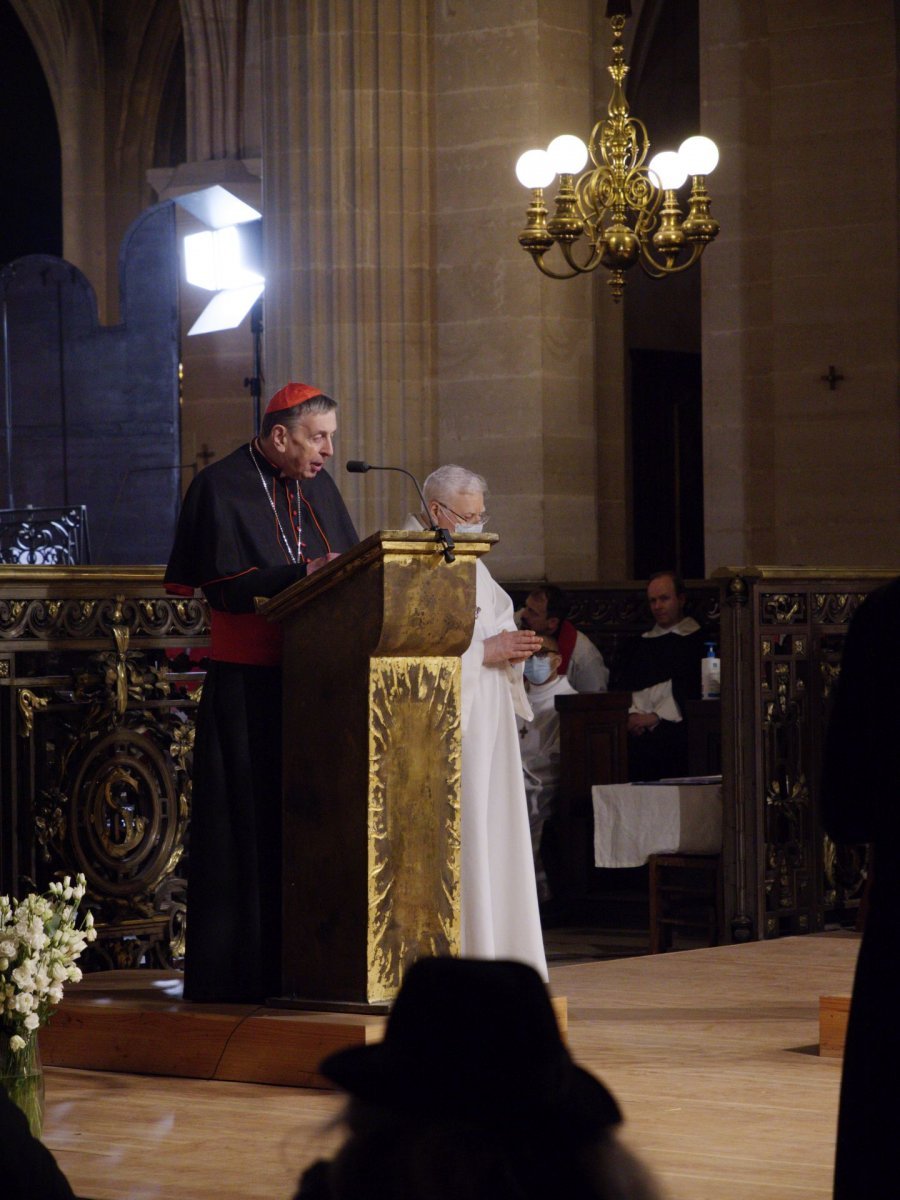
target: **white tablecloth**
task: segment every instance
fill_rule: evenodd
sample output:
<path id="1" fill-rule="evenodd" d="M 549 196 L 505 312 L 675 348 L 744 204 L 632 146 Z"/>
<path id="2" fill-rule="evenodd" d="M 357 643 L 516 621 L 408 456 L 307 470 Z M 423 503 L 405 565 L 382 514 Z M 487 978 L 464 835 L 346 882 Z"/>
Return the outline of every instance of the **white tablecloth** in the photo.
<path id="1" fill-rule="evenodd" d="M 593 789 L 595 866 L 606 868 L 638 867 L 646 863 L 650 855 L 660 853 L 717 854 L 722 848 L 722 801 L 721 782 L 705 784 L 637 784 L 595 785 Z"/>

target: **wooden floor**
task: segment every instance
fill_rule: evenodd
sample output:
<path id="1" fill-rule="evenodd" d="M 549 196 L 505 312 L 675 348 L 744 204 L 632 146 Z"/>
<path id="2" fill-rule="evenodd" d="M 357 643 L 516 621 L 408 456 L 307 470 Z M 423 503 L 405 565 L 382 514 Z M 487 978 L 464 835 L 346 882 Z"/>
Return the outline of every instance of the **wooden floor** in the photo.
<path id="1" fill-rule="evenodd" d="M 858 942 L 854 934 L 825 935 L 606 961 L 551 965 L 551 989 L 568 997 L 569 1043 L 578 1061 L 602 1077 L 618 1097 L 626 1118 L 624 1137 L 658 1173 L 668 1200 L 828 1200 L 841 1062 L 817 1056 L 819 996 L 850 992 Z M 305 1089 L 47 1068 L 46 1140 L 79 1194 L 101 1200 L 266 1198 L 289 1200 L 301 1167 L 333 1150 L 341 1135 L 331 1125 L 341 1106 L 337 1096 Z"/>

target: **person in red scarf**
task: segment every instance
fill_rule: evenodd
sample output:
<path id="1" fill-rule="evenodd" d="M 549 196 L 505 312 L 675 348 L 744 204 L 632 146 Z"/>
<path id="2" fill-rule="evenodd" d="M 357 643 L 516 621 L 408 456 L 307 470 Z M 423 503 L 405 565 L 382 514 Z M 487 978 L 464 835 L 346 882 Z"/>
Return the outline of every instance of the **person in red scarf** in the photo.
<path id="1" fill-rule="evenodd" d="M 315 387 L 292 382 L 277 392 L 268 404 L 259 436 L 196 475 L 185 497 L 165 578 L 167 592 L 186 597 L 201 589 L 211 609 L 210 663 L 197 716 L 189 840 L 185 998 L 196 1001 L 260 1003 L 280 989 L 281 833 L 281 628 L 255 613 L 254 598 L 273 596 L 323 563 L 354 546 L 359 540 L 342 498 L 325 467 L 334 450 L 336 403 Z"/>
<path id="2" fill-rule="evenodd" d="M 573 689 L 578 692 L 603 692 L 607 690 L 609 673 L 601 653 L 590 639 L 576 628 L 567 618 L 570 605 L 568 599 L 560 588 L 550 584 L 536 586 L 528 596 L 525 605 L 517 615 L 522 626 L 542 636 L 549 636 L 557 641 L 561 658 L 560 675 L 564 675 Z"/>

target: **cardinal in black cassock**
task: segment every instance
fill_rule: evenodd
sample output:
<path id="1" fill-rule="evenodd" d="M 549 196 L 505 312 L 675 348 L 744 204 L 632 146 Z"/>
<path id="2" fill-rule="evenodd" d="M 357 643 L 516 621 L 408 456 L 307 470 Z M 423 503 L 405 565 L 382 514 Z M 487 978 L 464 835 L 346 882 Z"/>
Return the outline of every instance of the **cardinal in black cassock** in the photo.
<path id="1" fill-rule="evenodd" d="M 168 592 L 188 596 L 201 589 L 211 608 L 211 660 L 197 714 L 189 850 L 185 998 L 197 1001 L 260 1003 L 280 989 L 281 901 L 281 628 L 254 613 L 254 597 L 273 596 L 331 557 L 351 549 L 359 540 L 339 491 L 325 469 L 336 427 L 335 402 L 312 386 L 292 383 L 278 391 L 268 404 L 259 437 L 203 470 L 192 483 L 185 497 L 165 578 Z"/>

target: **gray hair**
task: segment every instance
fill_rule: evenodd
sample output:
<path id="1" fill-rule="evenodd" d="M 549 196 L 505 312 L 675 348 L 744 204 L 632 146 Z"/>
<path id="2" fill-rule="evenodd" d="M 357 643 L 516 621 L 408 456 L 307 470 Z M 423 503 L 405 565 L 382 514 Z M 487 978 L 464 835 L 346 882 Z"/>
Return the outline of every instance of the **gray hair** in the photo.
<path id="1" fill-rule="evenodd" d="M 453 464 L 448 464 L 438 468 L 426 478 L 423 488 L 426 503 L 430 503 L 434 500 L 441 501 L 443 497 L 456 493 L 478 493 L 487 494 L 487 482 L 482 476 L 463 467 Z"/>

